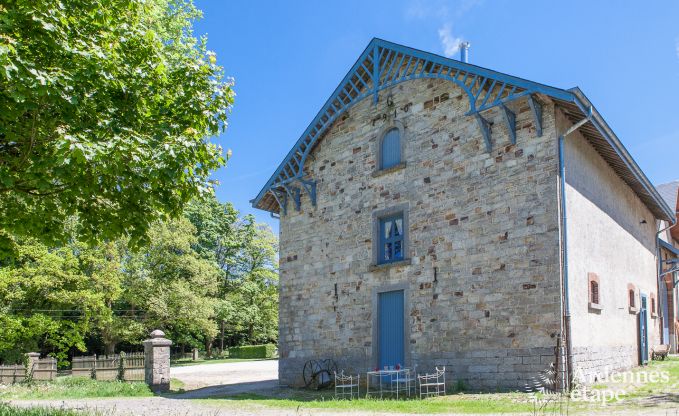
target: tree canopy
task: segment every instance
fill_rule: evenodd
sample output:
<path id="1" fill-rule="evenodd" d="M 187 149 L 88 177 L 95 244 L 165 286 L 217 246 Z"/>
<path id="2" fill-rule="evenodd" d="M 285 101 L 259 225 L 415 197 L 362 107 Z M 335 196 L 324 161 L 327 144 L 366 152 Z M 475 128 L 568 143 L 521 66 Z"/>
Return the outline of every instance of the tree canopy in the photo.
<path id="1" fill-rule="evenodd" d="M 211 197 L 204 201 L 192 201 L 183 218 L 156 222 L 151 225 L 148 244 L 134 251 L 128 248 L 126 238 L 90 245 L 77 241 L 77 219 L 68 220 L 69 242 L 61 246 L 48 246 L 38 240 L 27 238 L 16 242 L 14 259 L 0 269 L 0 361 L 14 361 L 30 349 L 53 354 L 63 363 L 77 351 L 113 353 L 120 345 L 137 345 L 151 330 L 161 328 L 178 346 L 203 347 L 209 351 L 219 337 L 219 347 L 277 340 L 277 239 L 268 227 L 254 222 L 251 216 L 241 217 L 230 204 L 223 204 Z"/>
<path id="2" fill-rule="evenodd" d="M 0 234 L 6 245 L 9 236 L 31 237 L 49 245 L 64 243 L 67 219 L 78 216 L 79 239 L 92 242 L 126 236 L 133 245 L 147 240 L 147 230 L 158 220 L 178 216 L 191 198 L 211 192 L 210 173 L 226 163 L 221 148 L 206 139 L 224 130 L 234 96 L 231 82 L 225 78 L 214 54 L 207 49 L 205 36 L 199 39 L 192 34 L 192 23 L 201 14 L 188 0 L 5 0 L 0 5 Z"/>

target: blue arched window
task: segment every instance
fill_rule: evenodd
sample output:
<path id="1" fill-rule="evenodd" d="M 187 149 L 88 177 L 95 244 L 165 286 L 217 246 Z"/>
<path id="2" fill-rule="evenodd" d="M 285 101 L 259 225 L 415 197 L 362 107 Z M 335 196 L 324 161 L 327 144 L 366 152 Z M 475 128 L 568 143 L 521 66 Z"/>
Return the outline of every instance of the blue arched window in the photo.
<path id="1" fill-rule="evenodd" d="M 380 153 L 381 157 L 380 165 L 381 169 L 386 169 L 397 165 L 401 163 L 401 136 L 399 128 L 392 128 L 387 131 L 382 140 Z"/>

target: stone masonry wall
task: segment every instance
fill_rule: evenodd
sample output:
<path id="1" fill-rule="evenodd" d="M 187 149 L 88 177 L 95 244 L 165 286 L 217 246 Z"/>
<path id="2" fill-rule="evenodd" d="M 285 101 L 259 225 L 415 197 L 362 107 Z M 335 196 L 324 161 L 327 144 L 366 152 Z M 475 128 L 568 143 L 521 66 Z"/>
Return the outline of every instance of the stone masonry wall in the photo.
<path id="1" fill-rule="evenodd" d="M 492 124 L 493 149 L 489 154 L 474 118 L 465 115 L 469 104 L 463 90 L 444 80 L 413 80 L 383 91 L 376 107 L 370 97 L 356 104 L 333 126 L 311 154 L 304 170 L 317 181 L 317 208 L 303 195 L 301 213 L 290 203 L 280 222 L 280 301 L 279 374 L 281 384 L 299 385 L 305 360 L 333 357 L 345 371 L 363 373 L 377 364 L 373 334 L 377 319 L 372 310 L 378 292 L 397 286 L 406 288 L 406 365 L 428 372 L 436 365 L 446 365 L 450 384 L 462 379 L 471 388 L 490 389 L 520 388 L 553 361 L 554 348 L 561 324 L 557 198 L 557 147 L 553 105 L 544 103 L 543 136 L 538 138 L 526 99 L 508 104 L 517 115 L 517 143 L 513 146 L 498 109 L 483 114 Z M 374 212 L 396 206 L 408 207 L 408 261 L 387 267 L 373 265 L 372 230 Z M 378 139 L 381 132 L 398 123 L 405 128 L 404 166 L 385 173 L 376 173 Z M 387 95 L 393 94 L 394 107 L 387 107 Z"/>

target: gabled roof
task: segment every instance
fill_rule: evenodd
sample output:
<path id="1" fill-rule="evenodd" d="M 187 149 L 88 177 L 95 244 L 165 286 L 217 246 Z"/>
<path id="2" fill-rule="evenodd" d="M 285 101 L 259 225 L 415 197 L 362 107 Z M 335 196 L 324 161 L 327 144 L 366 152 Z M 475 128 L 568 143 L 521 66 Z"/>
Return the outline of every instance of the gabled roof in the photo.
<path id="1" fill-rule="evenodd" d="M 332 124 L 340 115 L 354 104 L 370 96 L 376 103 L 379 91 L 405 81 L 423 78 L 437 78 L 451 81 L 465 91 L 469 99 L 470 109 L 467 115 L 476 117 L 483 132 L 487 147 L 492 149 L 492 142 L 488 132 L 483 129 L 484 121 L 481 113 L 491 108 L 501 106 L 507 111 L 503 104 L 522 97 L 528 97 L 536 119 L 538 135 L 541 134 L 541 112 L 538 100 L 533 100 L 533 96 L 546 96 L 555 101 L 573 122 L 585 119 L 592 108 L 592 118 L 579 130 L 617 173 L 637 194 L 658 219 L 674 220 L 674 211 L 670 209 L 600 115 L 578 88 L 566 90 L 545 85 L 383 40 L 374 38 L 369 44 L 259 193 L 251 202 L 254 207 L 274 213 L 286 210 L 288 200 L 292 200 L 299 210 L 302 191 L 306 192 L 314 205 L 316 191 L 314 178 L 305 177 L 304 166 L 307 157 Z"/>
<path id="2" fill-rule="evenodd" d="M 675 209 L 675 216 L 679 221 L 679 180 L 668 183 L 659 185 L 656 187 L 658 191 L 662 197 L 670 207 Z M 670 229 L 670 234 L 675 240 L 679 241 L 679 225 L 676 225 Z"/>
<path id="3" fill-rule="evenodd" d="M 665 201 L 670 208 L 675 207 L 679 210 L 679 180 L 655 186 L 661 196 Z"/>

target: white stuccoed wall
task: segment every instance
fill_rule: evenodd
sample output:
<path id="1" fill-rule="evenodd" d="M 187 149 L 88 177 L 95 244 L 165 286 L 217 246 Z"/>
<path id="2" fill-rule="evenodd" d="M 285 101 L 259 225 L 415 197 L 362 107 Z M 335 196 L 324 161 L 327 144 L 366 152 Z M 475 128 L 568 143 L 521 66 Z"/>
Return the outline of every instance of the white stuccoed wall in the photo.
<path id="1" fill-rule="evenodd" d="M 575 132 L 566 138 L 566 196 L 568 227 L 568 257 L 573 350 L 575 365 L 586 375 L 601 374 L 610 369 L 626 369 L 638 364 L 638 316 L 629 312 L 627 284 L 632 283 L 638 287 L 638 292 L 648 295 L 648 324 L 649 346 L 660 343 L 659 318 L 652 318 L 650 311 L 651 292 L 657 295 L 654 231 L 656 223 L 653 215 L 625 182 L 617 176 L 607 163 L 579 133 Z M 588 272 L 596 273 L 600 279 L 600 303 L 604 308 L 598 312 L 588 307 Z M 565 131 L 569 124 L 559 112 L 557 116 L 558 131 Z M 637 308 L 641 302 L 637 294 Z M 645 218 L 646 224 L 639 223 Z"/>

